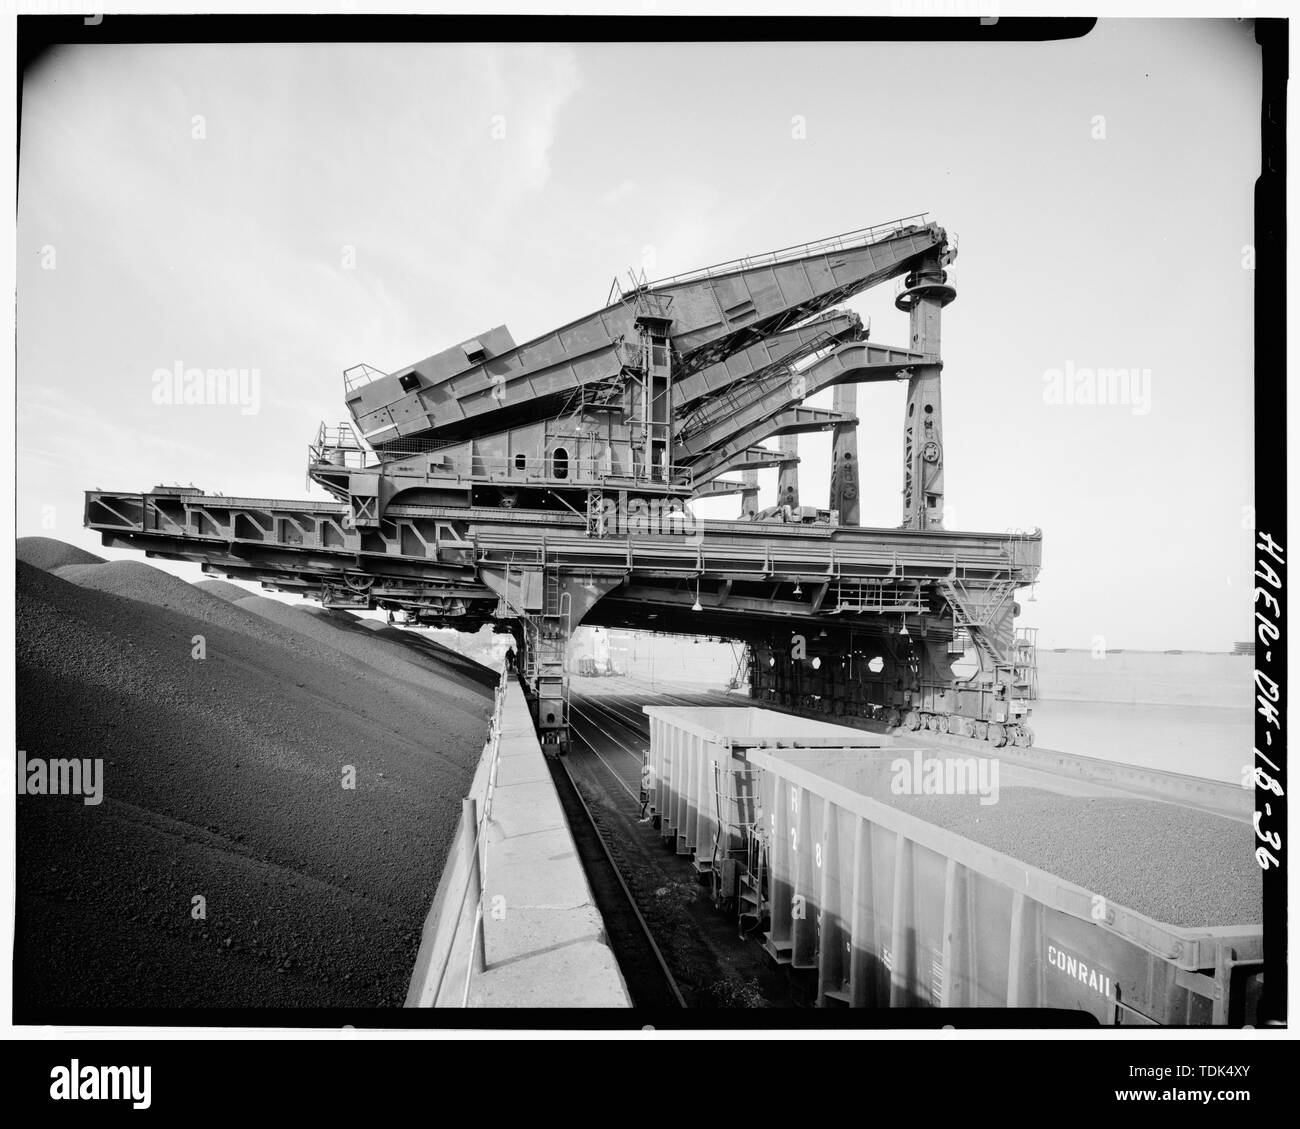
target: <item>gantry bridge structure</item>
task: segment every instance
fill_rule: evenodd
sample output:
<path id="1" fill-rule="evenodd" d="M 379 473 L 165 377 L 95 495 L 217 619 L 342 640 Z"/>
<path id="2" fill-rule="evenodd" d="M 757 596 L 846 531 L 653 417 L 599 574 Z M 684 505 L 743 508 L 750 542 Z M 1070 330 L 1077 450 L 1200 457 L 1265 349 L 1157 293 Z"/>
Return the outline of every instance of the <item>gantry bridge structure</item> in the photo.
<path id="1" fill-rule="evenodd" d="M 798 708 L 874 716 L 913 728 L 924 725 L 1000 743 L 1033 740 L 1024 720 L 1033 688 L 1033 641 L 1015 628 L 1015 590 L 1034 583 L 1040 563 L 1041 535 L 944 530 L 940 312 L 957 294 L 949 273 L 956 242 L 926 216 L 911 217 L 653 282 L 615 283 L 603 308 L 522 345 L 501 325 L 394 373 L 359 364 L 343 374 L 348 423 L 319 429 L 308 451 L 308 473 L 332 501 L 231 498 L 187 488 L 87 492 L 85 520 L 105 541 L 318 600 L 327 607 L 386 611 L 405 623 L 476 629 L 489 622 L 512 630 L 544 745 L 558 753 L 568 742 L 564 646 L 579 623 L 714 635 L 747 643 L 754 696 Z M 854 385 L 874 381 L 905 382 L 903 512 L 897 529 L 860 528 Z M 836 304 L 888 282 L 910 329 L 905 346 L 878 344 L 861 318 Z M 799 504 L 797 435 L 832 432 L 831 491 L 825 507 Z M 740 493 L 741 521 L 706 521 L 694 515 L 693 499 Z M 757 510 L 757 472 L 778 469 L 777 506 Z M 958 677 L 952 663 L 966 649 L 976 658 L 974 673 Z M 808 407 L 806 398 L 835 388 L 834 409 Z"/>

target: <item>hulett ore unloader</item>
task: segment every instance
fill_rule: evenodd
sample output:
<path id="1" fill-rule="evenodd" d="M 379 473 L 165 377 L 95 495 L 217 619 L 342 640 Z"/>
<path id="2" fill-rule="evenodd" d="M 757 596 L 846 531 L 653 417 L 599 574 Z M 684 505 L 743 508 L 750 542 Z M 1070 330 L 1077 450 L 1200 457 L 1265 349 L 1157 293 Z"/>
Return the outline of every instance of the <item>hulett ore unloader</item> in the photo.
<path id="1" fill-rule="evenodd" d="M 224 497 L 189 488 L 87 492 L 85 521 L 109 546 L 140 548 L 152 556 L 201 562 L 205 570 L 304 595 L 330 607 L 386 611 L 402 622 L 474 630 L 493 622 L 516 633 L 521 671 L 547 752 L 562 753 L 569 740 L 564 646 L 579 623 L 714 635 L 747 644 L 752 694 L 765 703 L 965 736 L 997 746 L 1032 744 L 1027 718 L 1036 685 L 1032 633 L 1015 628 L 1017 590 L 1033 584 L 1040 566 L 1041 534 L 956 532 L 944 528 L 941 310 L 956 297 L 950 270 L 956 240 L 919 215 L 651 282 L 638 277 L 612 287 L 604 307 L 521 345 L 501 325 L 392 373 L 359 364 L 343 374 L 348 423 L 320 428 L 309 448 L 308 475 L 336 499 L 329 502 Z M 860 528 L 853 384 L 905 382 L 902 521 L 896 529 Z M 859 292 L 892 281 L 909 329 L 903 345 L 877 343 L 861 317 L 835 307 Z M 825 508 L 799 503 L 795 436 L 816 430 L 834 436 L 830 497 Z M 736 520 L 700 520 L 691 510 L 692 499 L 739 493 L 742 513 Z M 757 511 L 756 470 L 779 467 L 778 505 Z M 835 387 L 835 409 L 804 407 L 806 398 Z"/>

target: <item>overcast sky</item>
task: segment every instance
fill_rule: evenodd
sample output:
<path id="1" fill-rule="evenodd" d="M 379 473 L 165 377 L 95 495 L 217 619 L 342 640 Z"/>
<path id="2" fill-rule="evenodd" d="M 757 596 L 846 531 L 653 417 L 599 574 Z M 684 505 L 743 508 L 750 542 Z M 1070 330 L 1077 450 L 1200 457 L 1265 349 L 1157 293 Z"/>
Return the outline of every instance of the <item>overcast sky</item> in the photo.
<path id="1" fill-rule="evenodd" d="M 343 419 L 341 370 L 361 360 L 390 371 L 504 322 L 519 342 L 602 306 L 612 278 L 633 266 L 657 277 L 926 210 L 960 240 L 956 301 L 943 315 L 945 479 L 949 529 L 1043 528 L 1044 576 L 1022 619 L 1047 646 L 1226 649 L 1251 635 L 1252 367 L 1252 184 L 1258 169 L 1259 58 L 1250 23 L 1107 21 L 1083 41 L 1046 45 L 964 45 L 112 46 L 58 50 L 29 76 L 23 90 L 18 257 L 18 529 L 104 551 L 80 526 L 83 489 L 139 490 L 176 481 L 251 497 L 321 497 L 304 485 L 306 445 L 320 420 Z M 903 385 L 860 389 L 863 524 L 894 526 L 901 520 Z M 259 408 L 156 404 L 153 373 L 175 367 L 258 369 Z M 1149 370 L 1139 404 L 1052 403 L 1053 369 Z M 906 345 L 907 323 L 885 287 L 851 303 L 872 318 L 872 339 Z M 801 439 L 803 502 L 826 505 L 828 437 Z M 738 499 L 713 500 L 700 512 L 731 517 Z"/>

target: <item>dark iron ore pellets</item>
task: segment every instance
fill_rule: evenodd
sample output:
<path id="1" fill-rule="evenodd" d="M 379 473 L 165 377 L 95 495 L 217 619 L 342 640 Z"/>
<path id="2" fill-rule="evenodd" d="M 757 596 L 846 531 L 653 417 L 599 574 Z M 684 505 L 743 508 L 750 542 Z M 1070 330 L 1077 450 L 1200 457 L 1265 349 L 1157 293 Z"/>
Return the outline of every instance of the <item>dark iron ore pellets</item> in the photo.
<path id="1" fill-rule="evenodd" d="M 152 1007 L 401 1006 L 422 927 L 486 733 L 494 674 L 409 633 L 367 629 L 357 617 L 308 610 L 260 598 L 227 583 L 195 585 L 138 561 L 97 562 L 93 555 L 48 539 L 22 539 L 16 568 L 17 741 L 29 758 L 102 758 L 103 798 L 96 808 L 62 797 L 22 797 L 17 806 L 17 903 L 14 956 L 15 1012 L 39 1016 L 62 1007 Z M 192 652 L 197 634 L 207 641 L 202 662 Z M 356 788 L 343 785 L 345 765 L 355 768 Z M 193 916 L 194 896 L 203 896 L 205 917 Z"/>
<path id="2" fill-rule="evenodd" d="M 1254 856 L 1254 836 L 1250 825 L 1168 803 L 1124 798 L 1067 796 L 1036 788 L 1003 787 L 995 804 L 981 805 L 977 796 L 892 796 L 890 802 L 901 809 L 1076 884 L 1115 903 L 1172 926 L 1203 927 L 1256 924 L 1262 920 L 1262 878 Z"/>

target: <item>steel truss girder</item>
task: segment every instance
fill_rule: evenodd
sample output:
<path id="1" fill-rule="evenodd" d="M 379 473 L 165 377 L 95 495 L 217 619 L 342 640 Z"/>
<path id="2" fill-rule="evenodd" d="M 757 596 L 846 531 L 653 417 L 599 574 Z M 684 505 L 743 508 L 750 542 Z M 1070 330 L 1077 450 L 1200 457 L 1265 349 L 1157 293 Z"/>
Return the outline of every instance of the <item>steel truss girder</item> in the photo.
<path id="1" fill-rule="evenodd" d="M 802 575 L 828 571 L 836 575 L 862 566 L 872 574 L 882 568 L 900 576 L 922 571 L 930 577 L 989 579 L 1016 577 L 1028 585 L 1036 574 L 1041 552 L 1041 535 L 798 525 L 755 525 L 749 522 L 691 520 L 689 531 L 627 530 L 602 538 L 589 537 L 582 515 L 475 507 L 393 506 L 377 531 L 352 531 L 341 547 L 284 540 L 277 531 L 285 519 L 305 528 L 345 512 L 338 504 L 204 496 L 202 504 L 187 501 L 163 523 L 152 519 L 158 495 L 88 491 L 86 525 L 122 545 L 140 545 L 153 539 L 159 548 L 182 545 L 199 559 L 227 559 L 242 564 L 255 554 L 317 569 L 414 567 L 422 574 L 442 572 L 449 576 L 492 558 L 520 560 L 556 559 L 574 568 L 610 566 L 624 559 L 630 569 L 645 561 L 669 560 L 688 571 L 707 559 L 719 568 L 728 561 L 772 563 L 779 556 Z M 241 538 L 227 532 L 254 506 L 270 527 L 249 526 Z M 417 521 L 437 531 L 435 539 L 408 535 Z M 232 515 L 211 527 L 211 514 L 219 511 Z"/>
<path id="2" fill-rule="evenodd" d="M 605 600 L 622 600 L 637 592 L 658 600 L 665 612 L 679 613 L 688 589 L 722 595 L 708 617 L 726 620 L 736 638 L 749 634 L 745 621 L 763 614 L 734 585 L 771 584 L 768 600 L 788 598 L 780 586 L 812 585 L 812 598 L 779 608 L 778 615 L 812 618 L 907 612 L 920 605 L 860 599 L 847 609 L 833 591 L 922 584 L 938 593 L 939 584 L 958 580 L 969 590 L 1029 585 L 1038 574 L 1039 536 L 835 528 L 823 526 L 757 526 L 748 522 L 700 522 L 694 532 L 588 537 L 582 518 L 476 509 L 401 507 L 375 531 L 350 533 L 351 545 L 338 551 L 287 543 L 279 539 L 286 528 L 296 537 L 343 511 L 336 505 L 203 497 L 183 500 L 95 491 L 87 494 L 87 525 L 100 531 L 106 544 L 142 549 L 153 555 L 200 562 L 214 570 L 309 594 L 369 578 L 372 604 L 481 618 L 498 596 L 483 580 L 484 569 L 553 567 L 570 580 L 601 576 Z M 409 535 L 404 527 L 411 521 L 433 522 L 447 540 L 430 542 Z M 257 535 L 233 542 L 212 532 L 238 526 Z M 258 523 L 238 523 L 235 518 L 252 511 L 261 517 Z M 464 601 L 465 608 L 447 612 L 448 600 Z"/>

